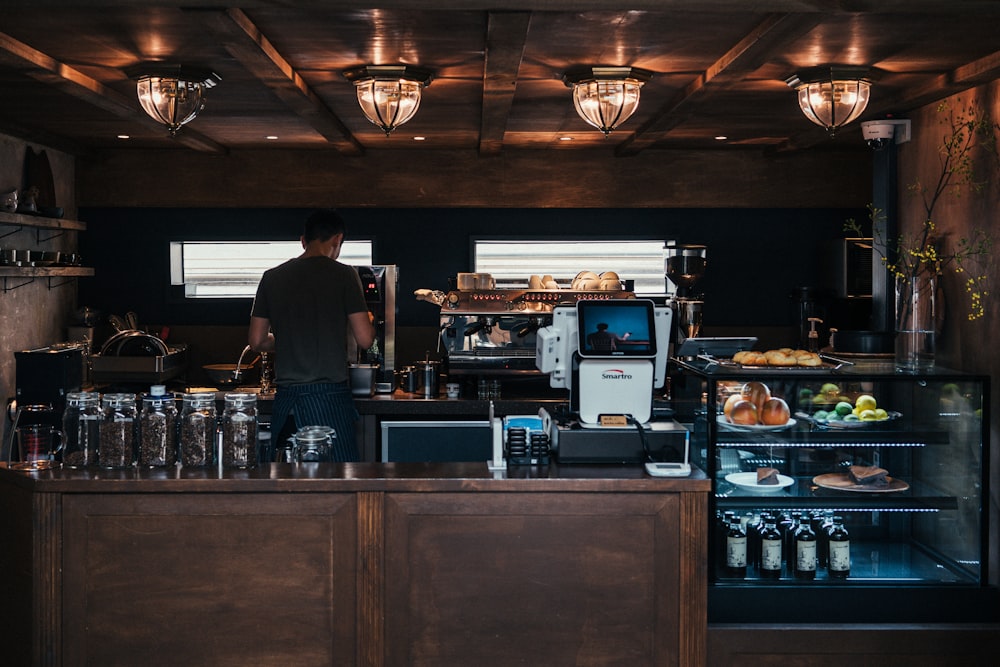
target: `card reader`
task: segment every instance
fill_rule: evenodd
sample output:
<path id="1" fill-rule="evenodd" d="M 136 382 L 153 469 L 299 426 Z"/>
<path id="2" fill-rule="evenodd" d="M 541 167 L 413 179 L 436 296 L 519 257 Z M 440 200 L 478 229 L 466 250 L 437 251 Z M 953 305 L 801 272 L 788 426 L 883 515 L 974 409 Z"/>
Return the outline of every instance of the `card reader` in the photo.
<path id="1" fill-rule="evenodd" d="M 691 467 L 689 463 L 671 462 L 646 462 L 645 467 L 648 474 L 655 477 L 678 477 L 689 476 L 691 473 Z"/>

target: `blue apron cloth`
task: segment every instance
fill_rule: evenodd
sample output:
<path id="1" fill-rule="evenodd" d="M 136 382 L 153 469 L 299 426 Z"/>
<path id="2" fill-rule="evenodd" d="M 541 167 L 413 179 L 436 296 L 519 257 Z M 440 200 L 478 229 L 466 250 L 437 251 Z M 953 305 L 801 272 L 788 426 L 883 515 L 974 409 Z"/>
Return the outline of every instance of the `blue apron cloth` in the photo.
<path id="1" fill-rule="evenodd" d="M 354 404 L 351 390 L 347 382 L 341 383 L 319 383 L 281 387 L 277 389 L 272 410 L 272 437 L 277 437 L 286 420 L 290 415 L 294 417 L 295 429 L 313 425 L 325 425 L 335 429 L 333 460 L 339 462 L 347 462 L 360 460 L 355 439 L 355 423 L 359 416 Z"/>

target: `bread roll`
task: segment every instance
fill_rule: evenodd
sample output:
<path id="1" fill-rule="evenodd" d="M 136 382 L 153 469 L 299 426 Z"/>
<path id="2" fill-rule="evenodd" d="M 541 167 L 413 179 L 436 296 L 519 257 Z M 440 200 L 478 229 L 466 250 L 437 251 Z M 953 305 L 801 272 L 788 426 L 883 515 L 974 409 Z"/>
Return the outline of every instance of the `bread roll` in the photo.
<path id="1" fill-rule="evenodd" d="M 796 356 L 797 363 L 799 366 L 812 367 L 816 367 L 822 365 L 822 360 L 817 353 L 805 351 L 797 351 Z"/>
<path id="2" fill-rule="evenodd" d="M 764 353 L 765 358 L 768 365 L 781 367 L 794 366 L 798 365 L 797 359 L 789 353 L 793 351 L 789 349 L 785 350 L 780 349 L 778 350 L 770 350 Z"/>

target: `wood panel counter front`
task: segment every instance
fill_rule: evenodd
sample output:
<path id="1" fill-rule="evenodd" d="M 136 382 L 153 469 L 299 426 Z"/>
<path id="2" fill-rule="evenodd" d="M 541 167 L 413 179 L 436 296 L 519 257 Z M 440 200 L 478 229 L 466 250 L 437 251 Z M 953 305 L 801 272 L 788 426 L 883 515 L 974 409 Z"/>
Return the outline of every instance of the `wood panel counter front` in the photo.
<path id="1" fill-rule="evenodd" d="M 493 475 L 484 464 L 274 464 L 249 471 L 209 469 L 15 472 L 0 465 L 0 639 L 8 665 L 194 666 L 303 665 L 700 665 L 705 663 L 707 496 L 711 484 L 701 473 L 675 480 L 649 478 L 639 466 L 523 468 Z"/>

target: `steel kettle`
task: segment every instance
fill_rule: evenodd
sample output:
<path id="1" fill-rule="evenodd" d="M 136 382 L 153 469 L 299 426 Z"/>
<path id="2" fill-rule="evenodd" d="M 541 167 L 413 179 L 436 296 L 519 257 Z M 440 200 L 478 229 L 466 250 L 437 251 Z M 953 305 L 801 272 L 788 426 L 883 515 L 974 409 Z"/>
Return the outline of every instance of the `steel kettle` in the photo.
<path id="1" fill-rule="evenodd" d="M 416 393 L 420 388 L 420 379 L 416 368 L 412 365 L 403 367 L 397 372 L 397 382 L 400 390 L 407 393 Z"/>

